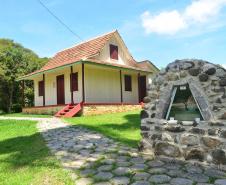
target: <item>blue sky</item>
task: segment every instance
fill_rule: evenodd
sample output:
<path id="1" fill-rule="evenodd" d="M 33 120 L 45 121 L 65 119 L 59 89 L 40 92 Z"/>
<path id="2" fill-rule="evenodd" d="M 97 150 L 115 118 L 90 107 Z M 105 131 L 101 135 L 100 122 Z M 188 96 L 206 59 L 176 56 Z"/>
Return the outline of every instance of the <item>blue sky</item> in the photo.
<path id="1" fill-rule="evenodd" d="M 191 58 L 197 58 L 207 60 L 211 62 L 221 64 L 226 66 L 226 0 L 125 0 L 116 0 L 112 1 L 96 0 L 42 0 L 42 2 L 67 24 L 75 32 L 85 40 L 112 30 L 118 29 L 134 58 L 139 61 L 146 59 L 150 60 L 159 67 L 164 67 L 170 62 L 176 59 Z M 0 2 L 0 37 L 12 39 L 31 49 L 41 56 L 51 57 L 58 51 L 81 42 L 60 24 L 35 0 L 9 0 Z"/>

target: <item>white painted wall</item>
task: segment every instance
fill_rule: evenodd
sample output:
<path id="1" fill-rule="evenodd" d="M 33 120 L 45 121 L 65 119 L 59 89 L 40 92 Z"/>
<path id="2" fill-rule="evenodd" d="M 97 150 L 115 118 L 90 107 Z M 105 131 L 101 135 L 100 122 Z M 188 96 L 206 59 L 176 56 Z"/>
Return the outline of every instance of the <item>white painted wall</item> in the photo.
<path id="1" fill-rule="evenodd" d="M 89 103 L 118 103 L 121 101 L 120 80 L 120 75 L 119 70 L 115 69 L 105 68 L 93 65 L 91 65 L 85 64 L 85 101 Z"/>
<path id="2" fill-rule="evenodd" d="M 56 105 L 57 103 L 57 88 L 56 77 L 59 75 L 64 75 L 64 79 L 65 99 L 65 104 L 67 104 L 71 103 L 70 81 L 70 68 L 68 67 L 61 70 L 56 71 L 58 72 L 46 73 L 45 76 L 45 104 L 48 105 Z M 81 77 L 82 79 L 81 69 L 81 65 L 74 65 L 73 68 L 73 72 L 78 72 L 78 76 L 79 84 L 78 91 L 73 92 L 74 96 L 74 102 L 77 103 L 81 102 L 82 100 L 82 84 Z M 40 98 L 38 95 L 38 82 L 42 80 L 42 75 L 39 76 L 34 78 L 34 82 L 35 102 L 35 106 L 43 106 L 43 99 L 42 95 Z"/>
<path id="3" fill-rule="evenodd" d="M 129 72 L 122 72 L 122 79 L 123 95 L 123 102 L 126 103 L 135 103 L 135 104 L 139 102 L 138 89 L 138 73 L 131 72 L 127 71 Z M 132 91 L 125 91 L 124 75 L 130 75 L 132 78 Z"/>
<path id="4" fill-rule="evenodd" d="M 88 103 L 121 103 L 120 78 L 120 74 L 119 69 L 113 69 L 89 64 L 85 64 L 85 101 Z M 65 104 L 71 103 L 70 82 L 70 67 L 65 68 L 56 72 L 51 72 L 45 74 L 45 105 L 57 105 L 57 91 L 56 76 L 64 74 L 65 94 Z M 130 103 L 134 104 L 138 103 L 138 89 L 137 74 L 136 72 L 122 71 L 122 79 L 123 101 L 125 103 Z M 73 65 L 73 72 L 78 72 L 78 91 L 73 92 L 74 98 L 74 103 L 78 103 L 82 101 L 82 65 Z M 43 106 L 43 97 L 38 97 L 38 82 L 42 80 L 42 75 L 34 77 L 34 81 L 35 101 L 35 106 Z M 132 79 L 132 91 L 130 92 L 125 91 L 124 79 L 124 75 L 131 75 Z"/>
<path id="5" fill-rule="evenodd" d="M 100 54 L 92 58 L 96 58 L 95 59 L 111 63 L 119 64 L 124 65 L 131 65 L 129 64 L 128 63 L 128 62 L 125 50 L 118 40 L 117 41 L 116 37 L 112 37 L 105 45 L 101 51 Z M 118 60 L 111 59 L 110 56 L 110 44 L 112 44 L 118 46 Z"/>
<path id="6" fill-rule="evenodd" d="M 36 76 L 34 79 L 34 105 L 37 106 L 43 106 L 43 96 L 39 96 L 38 87 L 38 82 L 41 81 L 42 81 L 42 75 L 38 75 L 40 76 Z"/>

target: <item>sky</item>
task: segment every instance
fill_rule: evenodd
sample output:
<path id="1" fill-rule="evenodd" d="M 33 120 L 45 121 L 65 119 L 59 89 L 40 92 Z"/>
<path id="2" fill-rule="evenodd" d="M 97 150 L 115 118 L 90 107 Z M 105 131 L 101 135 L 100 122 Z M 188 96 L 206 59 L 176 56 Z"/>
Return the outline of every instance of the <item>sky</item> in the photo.
<path id="1" fill-rule="evenodd" d="M 226 67 L 226 0 L 107 0 L 41 0 L 47 7 L 84 40 L 89 39 L 98 35 L 117 29 L 121 35 L 132 55 L 138 62 L 147 59 L 151 61 L 160 68 L 165 67 L 168 63 L 172 62 L 176 59 L 190 59 L 194 58 L 206 60 L 213 63 L 220 64 Z M 32 50 L 42 57 L 52 57 L 56 52 L 81 42 L 76 36 L 72 34 L 44 9 L 37 0 L 0 0 L 0 38 L 8 38 L 20 43 L 24 46 Z"/>

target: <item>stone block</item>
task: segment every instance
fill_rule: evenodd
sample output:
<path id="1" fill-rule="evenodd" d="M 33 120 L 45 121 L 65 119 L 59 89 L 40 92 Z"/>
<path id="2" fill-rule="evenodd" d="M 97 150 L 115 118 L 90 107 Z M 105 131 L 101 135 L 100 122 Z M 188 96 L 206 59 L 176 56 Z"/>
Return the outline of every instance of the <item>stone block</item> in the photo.
<path id="1" fill-rule="evenodd" d="M 191 76 L 198 76 L 200 73 L 200 68 L 190 68 L 192 69 L 188 69 L 190 70 L 188 71 Z"/>
<path id="2" fill-rule="evenodd" d="M 215 148 L 221 144 L 221 141 L 219 139 L 207 136 L 204 136 L 201 138 L 204 145 L 210 148 Z"/>
<path id="3" fill-rule="evenodd" d="M 167 142 L 157 142 L 155 146 L 155 153 L 158 155 L 163 155 L 171 157 L 177 157 L 181 156 L 181 152 L 179 148 L 179 147 L 174 144 Z"/>
<path id="4" fill-rule="evenodd" d="M 194 145 L 198 145 L 199 144 L 199 140 L 198 136 L 192 134 L 188 134 L 186 133 L 181 135 L 181 139 L 179 140 L 181 140 L 181 144 L 184 145 L 193 146 Z"/>
<path id="5" fill-rule="evenodd" d="M 183 126 L 171 125 L 167 125 L 165 128 L 166 131 L 175 132 L 181 132 L 185 131 L 185 128 L 181 127 Z"/>
<path id="6" fill-rule="evenodd" d="M 186 151 L 185 152 L 185 156 L 184 156 L 186 160 L 195 159 L 201 161 L 203 161 L 205 157 L 205 151 L 200 147 L 198 148 L 193 148 L 189 149 Z"/>

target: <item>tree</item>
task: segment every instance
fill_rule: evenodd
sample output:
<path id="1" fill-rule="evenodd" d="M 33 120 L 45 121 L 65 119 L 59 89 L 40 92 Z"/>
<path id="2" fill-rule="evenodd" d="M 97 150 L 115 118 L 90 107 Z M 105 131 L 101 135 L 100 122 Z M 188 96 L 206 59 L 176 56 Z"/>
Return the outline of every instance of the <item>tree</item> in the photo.
<path id="1" fill-rule="evenodd" d="M 0 110 L 7 112 L 11 112 L 16 110 L 14 109 L 20 109 L 22 106 L 22 98 L 20 83 L 16 80 L 20 77 L 24 75 L 34 71 L 40 68 L 47 62 L 47 58 L 39 58 L 34 52 L 11 40 L 7 39 L 0 39 Z M 25 97 L 27 105 L 31 105 L 33 101 L 33 87 L 32 82 L 27 82 L 26 85 Z"/>

